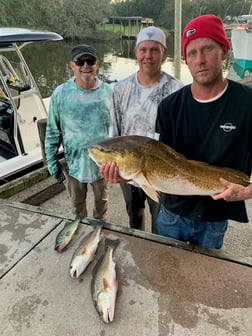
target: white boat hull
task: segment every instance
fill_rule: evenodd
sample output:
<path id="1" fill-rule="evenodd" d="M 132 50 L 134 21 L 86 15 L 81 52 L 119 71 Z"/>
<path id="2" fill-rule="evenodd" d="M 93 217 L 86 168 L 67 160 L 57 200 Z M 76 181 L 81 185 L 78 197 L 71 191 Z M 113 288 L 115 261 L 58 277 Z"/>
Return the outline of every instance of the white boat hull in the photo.
<path id="1" fill-rule="evenodd" d="M 0 164 L 0 182 L 4 182 L 8 181 L 8 178 L 21 172 L 25 170 L 23 169 L 28 169 L 43 162 L 43 161 L 41 149 L 40 147 L 38 148 L 33 150 L 26 155 L 21 155 L 14 157 L 14 158 L 3 161 Z"/>
<path id="2" fill-rule="evenodd" d="M 231 30 L 231 43 L 232 45 L 235 62 L 245 70 L 252 70 L 252 29 L 247 27 L 243 25 L 242 25 Z"/>

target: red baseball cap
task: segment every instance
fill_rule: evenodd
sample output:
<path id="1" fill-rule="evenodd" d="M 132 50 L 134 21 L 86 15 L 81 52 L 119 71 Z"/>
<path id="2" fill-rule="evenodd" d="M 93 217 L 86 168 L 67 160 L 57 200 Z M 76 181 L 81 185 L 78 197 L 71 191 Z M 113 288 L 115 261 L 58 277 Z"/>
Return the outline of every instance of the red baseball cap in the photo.
<path id="1" fill-rule="evenodd" d="M 183 31 L 182 40 L 182 45 L 184 58 L 186 61 L 186 46 L 191 40 L 203 37 L 211 38 L 227 48 L 229 51 L 230 47 L 230 43 L 227 38 L 223 23 L 221 19 L 217 16 L 212 14 L 205 14 L 207 15 L 202 15 L 195 18 L 190 21 L 185 27 Z"/>

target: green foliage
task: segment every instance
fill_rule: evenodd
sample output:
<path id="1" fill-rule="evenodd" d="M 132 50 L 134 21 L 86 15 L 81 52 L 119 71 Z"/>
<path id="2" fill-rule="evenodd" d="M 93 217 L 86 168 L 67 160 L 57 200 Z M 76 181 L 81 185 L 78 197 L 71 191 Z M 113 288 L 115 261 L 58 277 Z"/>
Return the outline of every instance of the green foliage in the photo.
<path id="1" fill-rule="evenodd" d="M 61 34 L 67 38 L 81 38 L 92 35 L 96 32 L 98 26 L 102 21 L 104 17 L 109 17 L 111 12 L 110 0 L 103 0 L 102 2 L 99 0 L 53 0 L 0 0 L 0 26 L 13 26 L 53 30 Z"/>
<path id="2" fill-rule="evenodd" d="M 134 16 L 138 15 L 144 17 L 149 17 L 154 19 L 155 25 L 170 29 L 174 29 L 174 5 L 176 0 L 169 0 L 165 1 L 161 0 L 131 0 L 127 1 L 123 0 L 114 0 L 112 3 L 114 13 L 115 13 L 119 16 Z M 202 14 L 212 13 L 217 15 L 224 19 L 227 15 L 238 16 L 244 14 L 248 14 L 252 3 L 250 0 L 199 0 L 181 0 L 182 6 L 182 27 L 184 27 L 192 18 Z"/>
<path id="3" fill-rule="evenodd" d="M 156 25 L 163 28 L 170 29 L 174 29 L 174 5 L 176 0 L 169 0 L 165 1 L 161 0 L 102 0 L 53 0 L 0 0 L 0 26 L 7 26 L 28 27 L 32 28 L 53 30 L 61 34 L 66 38 L 79 39 L 88 38 L 103 38 L 102 31 L 108 33 L 102 24 L 102 20 L 111 16 L 139 16 L 153 18 Z M 252 1 L 246 0 L 181 0 L 182 4 L 182 26 L 184 27 L 189 20 L 197 15 L 209 13 L 215 13 L 224 19 L 227 15 L 236 16 L 249 13 Z"/>

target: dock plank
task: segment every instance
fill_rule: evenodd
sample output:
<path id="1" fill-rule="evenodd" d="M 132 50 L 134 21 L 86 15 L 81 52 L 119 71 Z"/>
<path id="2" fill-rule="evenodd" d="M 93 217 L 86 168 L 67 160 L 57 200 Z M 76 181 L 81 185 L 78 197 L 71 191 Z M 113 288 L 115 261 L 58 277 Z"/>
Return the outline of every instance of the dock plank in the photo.
<path id="1" fill-rule="evenodd" d="M 28 210 L 15 208 L 6 206 L 0 203 L 0 211 L 1 215 L 0 222 L 0 279 L 23 258 L 47 235 L 58 225 L 63 221 L 59 218 L 51 218 L 46 215 L 32 212 Z"/>

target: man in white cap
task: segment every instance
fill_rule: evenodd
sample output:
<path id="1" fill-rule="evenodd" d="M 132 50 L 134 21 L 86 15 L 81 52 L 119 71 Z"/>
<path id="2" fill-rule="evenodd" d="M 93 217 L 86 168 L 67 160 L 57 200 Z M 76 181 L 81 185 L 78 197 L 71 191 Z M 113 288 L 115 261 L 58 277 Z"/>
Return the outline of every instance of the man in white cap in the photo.
<path id="1" fill-rule="evenodd" d="M 154 138 L 155 134 L 155 123 L 158 106 L 162 99 L 183 86 L 182 83 L 162 70 L 161 67 L 167 56 L 166 37 L 162 30 L 154 26 L 150 26 L 141 30 L 138 34 L 135 49 L 135 55 L 139 65 L 139 70 L 135 73 L 123 80 L 117 83 L 114 88 L 113 100 L 117 122 L 118 135 L 122 136 L 127 135 L 139 135 Z M 100 171 L 107 181 L 114 183 L 120 183 L 126 203 L 126 207 L 129 217 L 129 223 L 131 228 L 144 229 L 144 216 L 145 200 L 147 199 L 152 217 L 152 231 L 155 232 L 155 219 L 159 210 L 159 204 L 150 199 L 141 188 L 126 181 L 122 179 L 118 176 L 118 169 L 113 162 L 102 165 Z"/>

